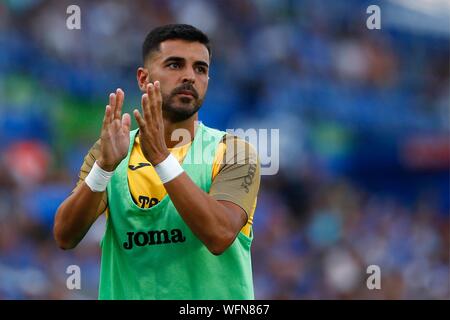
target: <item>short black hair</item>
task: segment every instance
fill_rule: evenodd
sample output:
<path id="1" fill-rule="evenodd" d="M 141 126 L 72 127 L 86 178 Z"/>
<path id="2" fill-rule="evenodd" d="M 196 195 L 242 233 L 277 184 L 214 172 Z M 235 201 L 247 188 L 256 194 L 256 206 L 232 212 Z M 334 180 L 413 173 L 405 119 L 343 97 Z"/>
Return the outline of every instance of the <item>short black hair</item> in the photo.
<path id="1" fill-rule="evenodd" d="M 168 40 L 174 39 L 178 39 L 195 42 L 199 42 L 206 46 L 208 50 L 209 55 L 211 58 L 211 49 L 209 44 L 209 40 L 208 36 L 198 29 L 191 25 L 183 24 L 168 24 L 156 28 L 150 31 L 146 37 L 143 44 L 142 49 L 142 56 L 144 64 L 145 60 L 152 51 L 159 50 L 159 46 L 161 42 Z"/>

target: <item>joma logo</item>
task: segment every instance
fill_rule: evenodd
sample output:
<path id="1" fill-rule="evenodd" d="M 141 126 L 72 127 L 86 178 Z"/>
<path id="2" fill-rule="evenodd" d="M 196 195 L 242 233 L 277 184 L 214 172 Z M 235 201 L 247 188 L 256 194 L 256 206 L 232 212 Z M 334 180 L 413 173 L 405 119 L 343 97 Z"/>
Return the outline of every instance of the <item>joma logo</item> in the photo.
<path id="1" fill-rule="evenodd" d="M 134 245 L 138 247 L 149 245 L 156 245 L 174 243 L 178 243 L 185 242 L 186 239 L 183 235 L 181 229 L 174 229 L 170 231 L 170 233 L 166 230 L 151 230 L 147 232 L 127 232 L 127 240 L 123 244 L 124 249 L 128 250 L 132 249 Z"/>

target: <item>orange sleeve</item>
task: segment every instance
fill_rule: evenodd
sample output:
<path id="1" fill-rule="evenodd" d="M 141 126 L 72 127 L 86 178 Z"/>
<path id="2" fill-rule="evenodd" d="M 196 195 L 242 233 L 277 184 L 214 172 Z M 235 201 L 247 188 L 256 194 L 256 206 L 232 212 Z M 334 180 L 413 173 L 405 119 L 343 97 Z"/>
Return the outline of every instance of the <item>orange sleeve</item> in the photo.
<path id="1" fill-rule="evenodd" d="M 247 223 L 241 231 L 248 236 L 249 236 L 256 206 L 260 182 L 260 166 L 258 157 L 254 148 L 244 140 L 234 136 L 226 135 L 218 147 L 213 165 L 212 176 L 212 183 L 209 194 L 216 200 L 223 200 L 232 202 L 239 206 L 246 212 L 248 219 Z"/>

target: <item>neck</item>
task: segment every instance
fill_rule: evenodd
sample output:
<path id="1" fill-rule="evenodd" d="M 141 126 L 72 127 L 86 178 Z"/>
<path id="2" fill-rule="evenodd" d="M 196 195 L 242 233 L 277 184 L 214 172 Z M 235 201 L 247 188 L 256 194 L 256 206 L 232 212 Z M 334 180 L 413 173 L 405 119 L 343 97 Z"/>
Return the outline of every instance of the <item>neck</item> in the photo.
<path id="1" fill-rule="evenodd" d="M 187 119 L 179 122 L 172 122 L 166 118 L 163 119 L 164 123 L 164 131 L 165 141 L 168 148 L 172 148 L 176 146 L 181 146 L 191 142 L 194 138 L 196 128 L 195 124 L 198 119 L 198 113 L 196 113 Z M 179 129 L 179 133 L 173 131 Z"/>

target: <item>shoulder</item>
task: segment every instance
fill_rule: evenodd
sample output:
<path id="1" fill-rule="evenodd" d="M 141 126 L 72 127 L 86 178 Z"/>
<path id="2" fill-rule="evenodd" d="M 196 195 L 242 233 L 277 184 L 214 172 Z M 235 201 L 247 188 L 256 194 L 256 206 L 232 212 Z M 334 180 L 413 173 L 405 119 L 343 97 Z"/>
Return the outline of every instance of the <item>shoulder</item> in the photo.
<path id="1" fill-rule="evenodd" d="M 245 140 L 233 134 L 227 133 L 223 136 L 221 142 L 224 147 L 224 155 L 227 159 L 226 164 L 233 160 L 237 162 L 243 162 L 240 164 L 255 164 L 255 165 L 259 163 L 258 154 L 256 148 L 252 144 Z"/>

